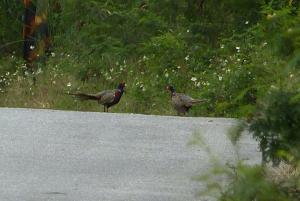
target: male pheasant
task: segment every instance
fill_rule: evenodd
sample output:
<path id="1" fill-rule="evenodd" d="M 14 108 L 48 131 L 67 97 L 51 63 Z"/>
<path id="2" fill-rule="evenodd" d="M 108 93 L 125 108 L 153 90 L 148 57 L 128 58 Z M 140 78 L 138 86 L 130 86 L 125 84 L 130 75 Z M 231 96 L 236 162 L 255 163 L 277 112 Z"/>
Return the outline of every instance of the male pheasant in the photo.
<path id="1" fill-rule="evenodd" d="M 110 90 L 105 90 L 95 94 L 88 94 L 80 92 L 73 93 L 69 93 L 69 95 L 73 95 L 81 100 L 94 100 L 98 101 L 98 103 L 104 106 L 104 112 L 108 112 L 108 109 L 119 102 L 124 92 L 125 87 L 125 83 L 124 81 L 120 83 L 119 84 L 117 88 L 118 89 Z"/>
<path id="2" fill-rule="evenodd" d="M 169 86 L 165 87 L 170 91 L 171 95 L 172 104 L 175 110 L 176 110 L 178 115 L 185 115 L 193 105 L 206 101 L 207 100 L 201 100 L 195 99 L 185 94 L 181 93 L 177 93 L 174 88 L 174 87 L 169 85 Z"/>

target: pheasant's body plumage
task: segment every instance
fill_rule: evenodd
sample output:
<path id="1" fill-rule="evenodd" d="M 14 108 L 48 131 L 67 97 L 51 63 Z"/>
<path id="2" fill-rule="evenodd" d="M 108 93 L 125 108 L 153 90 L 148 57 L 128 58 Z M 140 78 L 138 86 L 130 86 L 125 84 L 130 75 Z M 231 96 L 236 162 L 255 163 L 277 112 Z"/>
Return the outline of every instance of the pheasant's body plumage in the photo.
<path id="1" fill-rule="evenodd" d="M 178 115 L 185 115 L 189 110 L 192 106 L 198 103 L 204 102 L 206 100 L 201 100 L 195 99 L 185 94 L 181 93 L 177 93 L 173 87 L 172 86 L 168 86 L 167 89 L 170 90 L 171 94 L 171 98 L 172 104 L 175 110 L 176 110 Z"/>
<path id="2" fill-rule="evenodd" d="M 81 100 L 95 100 L 100 104 L 104 106 L 104 112 L 109 110 L 108 109 L 108 108 L 118 103 L 120 100 L 124 92 L 125 84 L 125 82 L 121 82 L 123 83 L 120 83 L 117 89 L 112 90 L 108 90 L 102 91 L 98 93 L 94 94 L 89 94 L 80 92 L 74 93 L 69 93 L 69 95 L 73 95 Z"/>

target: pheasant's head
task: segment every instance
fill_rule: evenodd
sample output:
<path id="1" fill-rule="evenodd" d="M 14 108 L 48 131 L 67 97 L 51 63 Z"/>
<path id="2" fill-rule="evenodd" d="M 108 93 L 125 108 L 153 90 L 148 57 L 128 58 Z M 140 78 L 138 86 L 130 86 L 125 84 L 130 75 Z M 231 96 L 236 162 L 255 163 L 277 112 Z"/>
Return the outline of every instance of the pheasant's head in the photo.
<path id="1" fill-rule="evenodd" d="M 118 88 L 119 89 L 122 91 L 124 91 L 124 90 L 126 86 L 125 81 L 123 81 L 119 83 Z"/>
<path id="2" fill-rule="evenodd" d="M 170 85 L 169 85 L 165 88 L 168 90 L 172 93 L 176 92 L 175 91 L 174 87 Z"/>

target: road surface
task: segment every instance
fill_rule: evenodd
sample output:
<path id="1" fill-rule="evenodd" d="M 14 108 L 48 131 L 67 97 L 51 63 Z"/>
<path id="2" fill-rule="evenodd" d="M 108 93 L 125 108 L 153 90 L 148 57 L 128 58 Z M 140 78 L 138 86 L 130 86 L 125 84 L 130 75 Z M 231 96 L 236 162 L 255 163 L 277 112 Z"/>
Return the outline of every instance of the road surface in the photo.
<path id="1" fill-rule="evenodd" d="M 233 163 L 239 159 L 247 160 L 247 163 L 254 164 L 260 162 L 261 156 L 257 149 L 257 143 L 247 135 L 243 136 L 237 147 L 233 147 L 226 135 L 227 130 L 236 124 L 236 120 L 219 118 L 201 118 L 179 117 L 127 114 L 100 113 L 27 109 L 16 109 L 0 108 L 0 201 L 7 201 L 191 201 L 200 200 L 194 197 L 198 191 L 202 189 L 204 184 L 195 181 L 191 178 L 208 170 L 211 166 L 209 154 L 200 146 L 192 146 L 187 144 L 193 139 L 193 135 L 200 133 L 206 144 L 211 149 L 212 153 L 224 163 L 228 162 Z"/>

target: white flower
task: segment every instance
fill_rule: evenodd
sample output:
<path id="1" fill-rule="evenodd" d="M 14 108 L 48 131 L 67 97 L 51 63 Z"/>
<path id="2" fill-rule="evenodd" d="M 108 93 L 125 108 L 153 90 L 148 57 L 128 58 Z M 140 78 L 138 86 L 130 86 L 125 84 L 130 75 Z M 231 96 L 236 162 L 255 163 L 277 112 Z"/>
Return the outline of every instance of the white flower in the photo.
<path id="1" fill-rule="evenodd" d="M 238 58 L 237 61 L 240 62 L 240 58 Z"/>
<path id="2" fill-rule="evenodd" d="M 165 77 L 168 78 L 169 76 L 169 74 L 167 73 L 165 73 Z"/>
<path id="3" fill-rule="evenodd" d="M 222 43 L 220 47 L 222 50 L 224 47 L 224 45 Z"/>
<path id="4" fill-rule="evenodd" d="M 185 58 L 186 62 L 187 61 L 189 60 L 189 56 L 188 54 Z"/>
<path id="5" fill-rule="evenodd" d="M 199 82 L 195 85 L 198 87 L 202 86 L 201 85 L 201 83 Z"/>
<path id="6" fill-rule="evenodd" d="M 294 74 L 290 74 L 290 76 L 288 77 L 293 78 L 294 76 Z"/>
<path id="7" fill-rule="evenodd" d="M 222 76 L 218 76 L 219 81 L 222 81 L 223 77 Z"/>
<path id="8" fill-rule="evenodd" d="M 248 25 L 249 23 L 249 21 L 246 21 L 245 24 Z"/>
<path id="9" fill-rule="evenodd" d="M 67 54 L 67 57 L 70 57 L 70 54 Z"/>
<path id="10" fill-rule="evenodd" d="M 32 44 L 30 47 L 31 51 L 32 50 L 35 48 Z"/>
<path id="11" fill-rule="evenodd" d="M 42 69 L 40 68 L 39 67 L 36 73 L 37 74 L 38 74 L 42 73 Z"/>
<path id="12" fill-rule="evenodd" d="M 177 66 L 177 69 L 180 69 L 181 67 L 182 66 Z"/>
<path id="13" fill-rule="evenodd" d="M 53 79 L 52 84 L 54 84 L 55 86 L 56 82 L 55 79 L 54 81 Z"/>
<path id="14" fill-rule="evenodd" d="M 189 33 L 190 31 L 188 28 L 186 32 Z"/>
<path id="15" fill-rule="evenodd" d="M 70 83 L 72 82 L 68 82 L 67 85 L 69 87 L 71 87 L 72 84 Z"/>
<path id="16" fill-rule="evenodd" d="M 192 81 L 194 82 L 198 80 L 197 79 L 196 77 L 192 77 L 191 80 Z"/>
<path id="17" fill-rule="evenodd" d="M 236 50 L 240 50 L 240 46 L 239 48 L 237 45 Z"/>
<path id="18" fill-rule="evenodd" d="M 6 76 L 9 76 L 10 72 L 6 72 Z"/>
<path id="19" fill-rule="evenodd" d="M 51 56 L 54 57 L 55 57 L 55 53 L 53 52 L 51 52 Z"/>

